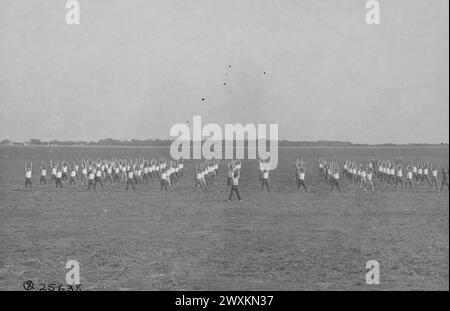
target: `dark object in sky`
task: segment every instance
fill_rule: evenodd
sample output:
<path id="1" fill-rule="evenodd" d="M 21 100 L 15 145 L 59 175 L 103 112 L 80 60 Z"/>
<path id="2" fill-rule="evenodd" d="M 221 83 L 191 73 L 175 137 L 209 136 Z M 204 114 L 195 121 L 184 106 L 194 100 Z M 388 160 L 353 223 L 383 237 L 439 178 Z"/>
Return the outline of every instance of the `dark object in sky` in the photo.
<path id="1" fill-rule="evenodd" d="M 223 83 L 223 85 L 226 85 L 226 83 Z"/>
<path id="2" fill-rule="evenodd" d="M 206 99 L 204 98 L 200 99 L 203 101 Z"/>
<path id="3" fill-rule="evenodd" d="M 264 72 L 264 75 L 266 75 L 266 72 Z"/>
<path id="4" fill-rule="evenodd" d="M 231 65 L 227 66 L 230 68 L 231 68 Z"/>

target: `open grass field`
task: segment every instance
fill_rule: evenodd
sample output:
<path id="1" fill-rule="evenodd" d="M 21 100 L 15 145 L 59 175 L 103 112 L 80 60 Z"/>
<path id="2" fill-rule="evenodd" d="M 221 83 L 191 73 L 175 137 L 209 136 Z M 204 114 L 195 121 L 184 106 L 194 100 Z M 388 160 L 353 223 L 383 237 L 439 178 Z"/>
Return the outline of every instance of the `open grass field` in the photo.
<path id="1" fill-rule="evenodd" d="M 39 165 L 42 160 L 74 160 L 80 158 L 169 157 L 169 148 L 0 147 L 0 290 L 22 290 L 22 283 L 27 280 L 38 282 L 65 282 L 65 264 L 70 258 L 79 261 L 82 290 L 449 290 L 449 193 L 432 193 L 427 187 L 419 188 L 417 193 L 398 192 L 386 185 L 375 184 L 375 193 L 364 193 L 342 178 L 341 183 L 343 193 L 327 193 L 328 187 L 319 177 L 317 167 L 318 157 L 341 161 L 345 159 L 367 162 L 369 158 L 392 159 L 400 155 L 403 160 L 414 159 L 428 160 L 448 166 L 449 148 L 443 147 L 341 148 L 281 148 L 279 154 L 279 166 L 271 175 L 271 193 L 260 193 L 256 162 L 244 161 L 240 185 L 244 203 L 227 202 L 225 161 L 221 162 L 221 176 L 207 193 L 192 192 L 193 178 L 192 161 L 185 161 L 185 177 L 167 194 L 159 191 L 159 184 L 155 183 L 139 193 L 125 192 L 125 184 L 115 185 L 97 193 L 79 189 L 55 190 L 53 184 L 47 189 L 39 190 Z M 308 169 L 306 181 L 311 193 L 295 192 L 294 168 L 296 157 L 306 160 Z M 366 262 L 373 259 L 380 263 L 381 285 L 365 284 Z M 33 161 L 33 192 L 24 191 L 24 161 Z"/>

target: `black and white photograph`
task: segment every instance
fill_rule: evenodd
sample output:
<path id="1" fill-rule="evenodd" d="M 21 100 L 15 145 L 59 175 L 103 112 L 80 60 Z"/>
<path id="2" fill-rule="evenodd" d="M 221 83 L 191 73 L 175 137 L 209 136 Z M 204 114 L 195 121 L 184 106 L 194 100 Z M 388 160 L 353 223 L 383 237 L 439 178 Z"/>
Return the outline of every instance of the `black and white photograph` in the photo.
<path id="1" fill-rule="evenodd" d="M 282 300 L 281 293 L 352 291 L 449 291 L 449 0 L 0 0 L 0 291 L 37 292 L 131 291 L 170 292 L 165 308 L 208 310 L 237 307 L 269 310 Z"/>

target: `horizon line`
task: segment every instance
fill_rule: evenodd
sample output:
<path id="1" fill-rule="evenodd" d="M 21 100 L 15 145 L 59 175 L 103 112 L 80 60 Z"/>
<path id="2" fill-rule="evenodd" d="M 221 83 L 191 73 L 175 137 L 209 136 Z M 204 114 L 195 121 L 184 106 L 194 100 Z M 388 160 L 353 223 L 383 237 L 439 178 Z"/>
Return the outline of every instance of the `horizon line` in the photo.
<path id="1" fill-rule="evenodd" d="M 136 139 L 132 138 L 128 139 L 102 138 L 95 141 L 93 140 L 60 140 L 56 139 L 48 140 L 42 140 L 38 138 L 31 138 L 25 141 L 14 141 L 6 138 L 1 140 L 0 139 L 0 144 L 4 146 L 8 142 L 15 144 L 40 145 L 44 146 L 47 145 L 58 145 L 56 144 L 50 144 L 53 142 L 62 144 L 81 145 L 91 144 L 92 145 L 99 144 L 105 141 L 113 141 L 126 144 L 134 142 L 139 142 L 143 143 L 151 141 L 155 142 L 170 143 L 176 141 L 176 139 L 162 139 L 158 138 Z M 300 140 L 278 139 L 278 143 L 289 143 L 300 144 L 298 143 L 309 144 L 334 143 L 352 145 L 367 145 L 371 146 L 384 145 L 449 145 L 449 142 L 420 142 L 398 143 L 389 142 L 377 143 L 356 143 L 351 141 L 337 140 Z M 217 142 L 257 142 L 260 140 L 252 140 L 246 139 L 240 140 L 232 139 L 234 140 L 219 139 L 212 141 Z M 200 140 L 180 140 L 180 142 L 189 143 L 199 142 L 202 143 L 208 140 L 208 138 Z M 270 138 L 260 139 L 266 142 L 270 140 Z M 30 142 L 35 140 L 35 144 Z"/>

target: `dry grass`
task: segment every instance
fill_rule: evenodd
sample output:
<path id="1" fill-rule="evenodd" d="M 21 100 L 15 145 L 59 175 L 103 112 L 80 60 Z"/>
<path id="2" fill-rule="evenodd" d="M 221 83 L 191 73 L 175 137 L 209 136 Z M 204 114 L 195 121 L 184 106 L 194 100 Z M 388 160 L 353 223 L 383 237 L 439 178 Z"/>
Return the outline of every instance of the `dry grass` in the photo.
<path id="1" fill-rule="evenodd" d="M 271 174 L 271 193 L 259 193 L 255 162 L 244 162 L 241 187 L 244 204 L 226 202 L 225 166 L 221 165 L 221 179 L 206 193 L 192 192 L 192 164 L 187 161 L 185 178 L 167 195 L 159 191 L 157 183 L 140 193 L 124 192 L 124 184 L 96 193 L 72 189 L 57 191 L 53 188 L 38 190 L 38 168 L 40 160 L 142 156 L 149 157 L 168 156 L 168 148 L 92 148 L 0 147 L 0 290 L 21 290 L 24 280 L 64 282 L 65 276 L 65 261 L 75 258 L 80 264 L 82 286 L 84 290 L 377 290 L 449 290 L 449 192 L 434 193 L 423 187 L 416 193 L 400 193 L 384 185 L 376 185 L 376 193 L 363 193 L 343 180 L 343 194 L 327 193 L 328 187 L 319 179 L 316 168 L 318 156 L 337 160 L 350 159 L 365 161 L 370 157 L 391 159 L 395 157 L 426 159 L 448 165 L 448 148 L 281 148 L 279 168 Z M 311 193 L 299 193 L 295 191 L 293 166 L 297 157 L 303 157 L 308 165 L 307 183 L 311 188 Z M 379 260 L 381 267 L 381 284 L 376 286 L 365 285 L 365 263 L 372 259 Z M 33 179 L 35 191 L 23 192 L 23 162 L 31 159 L 35 166 Z"/>

